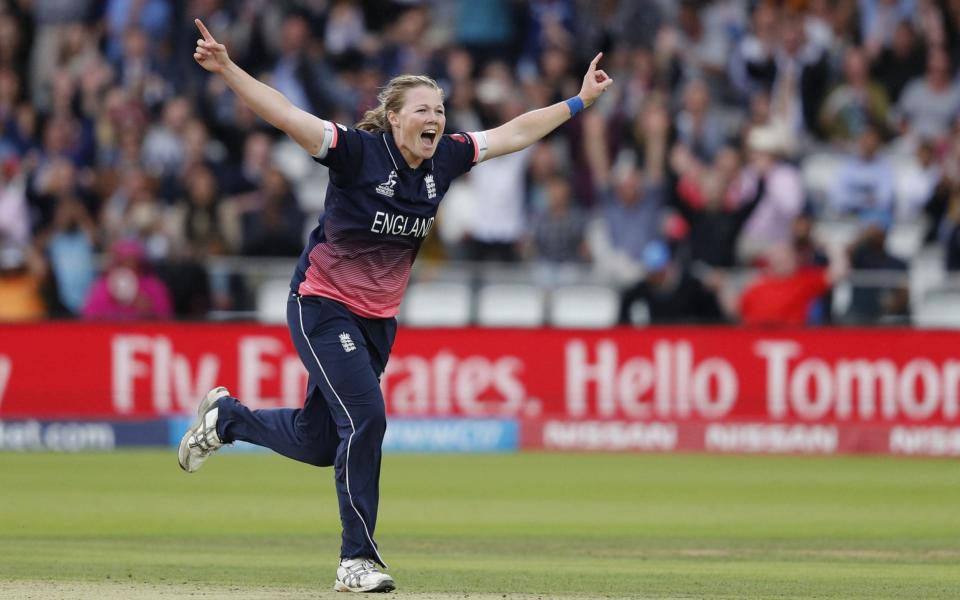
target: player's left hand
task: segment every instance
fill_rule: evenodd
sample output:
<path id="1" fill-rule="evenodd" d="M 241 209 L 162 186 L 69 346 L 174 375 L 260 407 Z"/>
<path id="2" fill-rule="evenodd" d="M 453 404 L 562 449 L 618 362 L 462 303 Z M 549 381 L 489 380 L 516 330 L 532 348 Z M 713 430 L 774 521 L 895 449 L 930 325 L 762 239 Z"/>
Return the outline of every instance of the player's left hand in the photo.
<path id="1" fill-rule="evenodd" d="M 613 80 L 602 70 L 597 69 L 597 65 L 603 54 L 602 52 L 597 54 L 591 62 L 587 72 L 584 77 L 582 86 L 579 95 L 583 102 L 585 107 L 589 107 L 609 86 L 613 84 Z"/>

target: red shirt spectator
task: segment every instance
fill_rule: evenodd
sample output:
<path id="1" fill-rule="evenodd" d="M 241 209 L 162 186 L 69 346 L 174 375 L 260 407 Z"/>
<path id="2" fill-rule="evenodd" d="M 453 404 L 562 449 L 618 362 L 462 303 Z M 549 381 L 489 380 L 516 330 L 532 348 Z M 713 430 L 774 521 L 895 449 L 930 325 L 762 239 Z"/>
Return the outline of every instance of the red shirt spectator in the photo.
<path id="1" fill-rule="evenodd" d="M 787 276 L 764 274 L 745 291 L 740 302 L 740 314 L 743 323 L 753 325 L 759 324 L 770 325 L 804 325 L 807 321 L 811 304 L 831 287 L 826 268 L 807 267 L 799 270 Z"/>
<path id="2" fill-rule="evenodd" d="M 845 261 L 836 259 L 826 268 L 818 266 L 801 266 L 797 250 L 793 244 L 783 242 L 772 245 L 765 254 L 766 270 L 744 290 L 735 308 L 742 322 L 749 325 L 803 325 L 808 322 L 811 307 L 814 301 L 827 292 L 835 281 L 845 276 L 847 269 Z"/>

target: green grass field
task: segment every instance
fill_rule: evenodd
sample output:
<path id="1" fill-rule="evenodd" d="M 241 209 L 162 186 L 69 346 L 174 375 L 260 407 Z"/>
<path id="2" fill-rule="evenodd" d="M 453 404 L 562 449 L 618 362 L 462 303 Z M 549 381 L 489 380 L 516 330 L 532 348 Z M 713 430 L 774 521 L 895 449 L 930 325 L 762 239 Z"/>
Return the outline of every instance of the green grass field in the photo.
<path id="1" fill-rule="evenodd" d="M 650 455 L 521 454 L 485 456 L 388 455 L 384 461 L 378 542 L 398 584 L 397 596 L 413 598 L 837 598 L 959 598 L 960 587 L 960 464 L 946 460 L 904 460 L 868 457 L 834 458 Z M 330 591 L 340 542 L 332 473 L 266 454 L 215 456 L 194 476 L 179 472 L 173 451 L 75 455 L 0 454 L 0 598 L 69 598 L 302 598 L 343 597 Z"/>

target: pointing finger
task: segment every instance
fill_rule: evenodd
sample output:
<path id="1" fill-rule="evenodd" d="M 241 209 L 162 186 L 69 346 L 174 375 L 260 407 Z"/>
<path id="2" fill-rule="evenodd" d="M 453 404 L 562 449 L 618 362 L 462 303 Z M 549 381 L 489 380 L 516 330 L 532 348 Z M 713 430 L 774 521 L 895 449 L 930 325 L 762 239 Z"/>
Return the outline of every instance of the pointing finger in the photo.
<path id="1" fill-rule="evenodd" d="M 590 64 L 589 70 L 595 70 L 599 60 L 603 55 L 602 51 L 594 57 Z"/>
<path id="2" fill-rule="evenodd" d="M 201 32 L 205 40 L 209 42 L 215 43 L 215 39 L 213 37 L 199 18 L 195 18 L 195 23 Z"/>

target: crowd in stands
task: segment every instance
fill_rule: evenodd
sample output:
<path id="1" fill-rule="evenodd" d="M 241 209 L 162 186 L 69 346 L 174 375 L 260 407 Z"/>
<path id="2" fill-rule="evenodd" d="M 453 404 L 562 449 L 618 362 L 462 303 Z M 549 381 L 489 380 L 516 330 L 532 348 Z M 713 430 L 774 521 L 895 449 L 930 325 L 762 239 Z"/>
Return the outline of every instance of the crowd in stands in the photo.
<path id="1" fill-rule="evenodd" d="M 641 300 L 653 322 L 829 323 L 830 289 L 851 271 L 907 272 L 911 257 L 890 255 L 884 238 L 898 222 L 925 223 L 924 244 L 942 247 L 947 270 L 960 268 L 960 0 L 0 0 L 0 321 L 39 318 L 202 318 L 211 311 L 247 309 L 252 292 L 241 278 L 210 266 L 213 256 L 295 257 L 323 208 L 326 170 L 257 118 L 225 86 L 194 63 L 195 17 L 201 17 L 235 62 L 309 112 L 350 126 L 375 104 L 378 87 L 402 72 L 434 76 L 445 92 L 449 132 L 481 130 L 575 94 L 590 57 L 603 50 L 602 68 L 617 82 L 595 105 L 531 148 L 477 166 L 450 189 L 421 258 L 537 264 L 545 286 L 563 281 L 564 266 L 594 268 L 623 290 L 622 323 L 630 324 Z M 850 316 L 862 324 L 910 315 L 909 297 L 902 285 L 854 290 Z M 860 231 L 850 247 L 826 248 L 814 233 L 816 223 L 838 219 L 854 222 Z M 806 160 L 826 156 L 831 172 L 825 189 L 813 190 L 804 175 Z M 757 269 L 744 285 L 732 285 L 731 268 Z"/>

